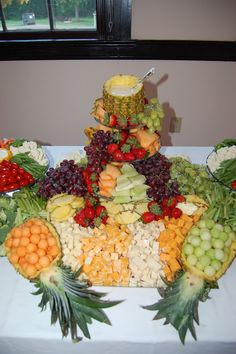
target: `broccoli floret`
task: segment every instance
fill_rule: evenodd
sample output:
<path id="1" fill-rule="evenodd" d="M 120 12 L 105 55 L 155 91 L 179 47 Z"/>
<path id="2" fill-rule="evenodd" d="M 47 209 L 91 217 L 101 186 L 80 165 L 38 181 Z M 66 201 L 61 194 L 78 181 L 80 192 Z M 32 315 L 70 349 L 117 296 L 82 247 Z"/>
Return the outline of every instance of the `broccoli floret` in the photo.
<path id="1" fill-rule="evenodd" d="M 3 196 L 1 197 L 0 198 L 0 210 L 1 208 L 8 209 L 11 201 L 11 198 L 8 196 Z"/>
<path id="2" fill-rule="evenodd" d="M 0 209 L 0 225 L 3 225 L 6 221 L 7 218 L 5 213 L 3 209 Z"/>

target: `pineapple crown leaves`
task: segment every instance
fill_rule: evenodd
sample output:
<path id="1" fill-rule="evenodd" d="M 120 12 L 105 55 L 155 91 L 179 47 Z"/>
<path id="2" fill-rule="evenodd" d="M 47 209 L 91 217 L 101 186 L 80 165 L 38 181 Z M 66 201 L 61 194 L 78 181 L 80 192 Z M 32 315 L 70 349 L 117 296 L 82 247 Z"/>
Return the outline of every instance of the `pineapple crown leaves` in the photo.
<path id="1" fill-rule="evenodd" d="M 206 301 L 212 285 L 202 279 L 197 277 L 190 273 L 181 271 L 177 275 L 176 279 L 172 282 L 165 281 L 166 287 L 161 293 L 162 299 L 152 305 L 144 306 L 142 308 L 153 311 L 158 311 L 153 320 L 156 320 L 165 318 L 164 324 L 170 324 L 177 329 L 181 342 L 184 344 L 187 331 L 189 330 L 196 341 L 196 333 L 194 325 L 194 321 L 199 325 L 198 307 L 199 301 Z"/>
<path id="2" fill-rule="evenodd" d="M 42 295 L 39 305 L 42 311 L 46 309 L 48 303 L 51 310 L 51 324 L 54 324 L 59 321 L 63 337 L 66 337 L 70 332 L 72 340 L 76 342 L 81 340 L 82 338 L 77 336 L 77 326 L 79 327 L 85 337 L 90 338 L 88 324 L 91 324 L 93 319 L 110 325 L 111 324 L 109 319 L 103 310 L 103 308 L 108 308 L 116 305 L 123 301 L 111 301 L 102 299 L 107 293 L 97 292 L 89 288 L 89 286 L 86 282 L 80 281 L 76 278 L 81 274 L 81 268 L 76 272 L 72 272 L 70 268 L 62 265 L 56 267 L 52 270 L 47 270 L 50 274 L 35 280 L 35 287 L 39 289 L 32 294 L 37 295 Z"/>

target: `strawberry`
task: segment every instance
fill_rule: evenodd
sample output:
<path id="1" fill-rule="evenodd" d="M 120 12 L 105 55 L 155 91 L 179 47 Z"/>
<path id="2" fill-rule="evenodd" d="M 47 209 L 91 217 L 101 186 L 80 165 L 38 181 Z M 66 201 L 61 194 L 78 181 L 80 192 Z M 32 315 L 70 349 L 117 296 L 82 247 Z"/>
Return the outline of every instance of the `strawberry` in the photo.
<path id="1" fill-rule="evenodd" d="M 155 216 L 155 220 L 157 221 L 163 219 L 163 215 L 162 214 L 158 214 L 156 215 Z"/>
<path id="2" fill-rule="evenodd" d="M 149 223 L 155 220 L 155 215 L 153 213 L 149 212 L 144 212 L 142 216 L 142 221 L 145 223 Z"/>
<path id="3" fill-rule="evenodd" d="M 85 216 L 85 212 L 84 209 L 81 209 L 80 211 L 75 214 L 74 218 L 75 222 L 84 227 L 88 227 L 88 221 Z"/>
<path id="4" fill-rule="evenodd" d="M 97 217 L 103 218 L 107 216 L 107 211 L 105 207 L 101 205 L 98 205 L 95 210 L 95 213 Z"/>
<path id="5" fill-rule="evenodd" d="M 117 149 L 118 151 L 118 145 L 116 144 L 110 144 L 107 146 L 107 150 L 109 154 L 113 155 L 113 154 Z"/>
<path id="6" fill-rule="evenodd" d="M 167 207 L 171 209 L 175 208 L 177 204 L 178 203 L 177 198 L 173 197 L 168 198 L 164 197 L 162 202 L 162 206 L 165 207 Z"/>
<path id="7" fill-rule="evenodd" d="M 116 126 L 117 126 L 117 117 L 113 114 L 111 114 L 110 117 L 109 126 L 113 127 Z"/>
<path id="8" fill-rule="evenodd" d="M 131 148 L 132 147 L 128 144 L 124 143 L 121 147 L 121 151 L 124 153 L 126 153 L 130 152 Z"/>
<path id="9" fill-rule="evenodd" d="M 118 117 L 117 121 L 119 126 L 124 127 L 128 126 L 127 125 L 127 118 L 125 116 L 121 116 L 119 117 Z"/>
<path id="10" fill-rule="evenodd" d="M 120 142 L 123 144 L 126 140 L 128 136 L 128 132 L 126 131 L 121 131 L 120 134 L 120 138 L 121 136 Z"/>
<path id="11" fill-rule="evenodd" d="M 186 198 L 182 195 L 176 195 L 175 197 L 177 200 L 177 202 L 182 202 L 186 201 Z"/>
<path id="12" fill-rule="evenodd" d="M 163 216 L 171 216 L 171 209 L 167 206 L 163 206 L 162 208 L 162 212 Z"/>
<path id="13" fill-rule="evenodd" d="M 157 202 L 156 201 L 152 201 L 148 203 L 148 207 L 147 205 L 149 211 L 154 214 L 157 215 L 161 213 L 161 209 Z"/>
<path id="14" fill-rule="evenodd" d="M 113 159 L 116 161 L 124 161 L 124 156 L 123 152 L 119 149 L 115 151 L 113 155 Z"/>
<path id="15" fill-rule="evenodd" d="M 128 125 L 131 126 L 137 126 L 138 124 L 138 118 L 136 114 L 134 114 L 130 117 L 128 117 Z"/>
<path id="16" fill-rule="evenodd" d="M 89 195 L 85 201 L 85 207 L 89 207 L 93 208 L 98 202 L 98 199 L 93 197 Z"/>
<path id="17" fill-rule="evenodd" d="M 132 151 L 135 155 L 137 159 L 142 159 L 144 158 L 146 154 L 146 150 L 143 148 L 139 148 L 137 149 L 133 149 Z"/>
<path id="18" fill-rule="evenodd" d="M 126 152 L 128 153 L 124 153 L 124 160 L 127 161 L 131 161 L 135 160 L 135 155 L 131 152 Z"/>
<path id="19" fill-rule="evenodd" d="M 175 219 L 179 218 L 182 214 L 182 210 L 176 207 L 177 208 L 173 208 L 171 211 L 171 216 L 175 218 Z"/>
<path id="20" fill-rule="evenodd" d="M 93 208 L 91 207 L 86 207 L 84 210 L 85 217 L 90 220 L 93 220 L 95 216 L 95 212 Z"/>

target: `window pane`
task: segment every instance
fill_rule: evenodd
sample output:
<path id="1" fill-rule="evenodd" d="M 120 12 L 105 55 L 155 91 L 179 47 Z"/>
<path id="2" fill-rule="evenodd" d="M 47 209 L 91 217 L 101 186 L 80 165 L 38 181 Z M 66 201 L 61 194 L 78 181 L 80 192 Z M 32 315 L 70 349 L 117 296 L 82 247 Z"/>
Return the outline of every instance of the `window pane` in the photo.
<path id="1" fill-rule="evenodd" d="M 28 31 L 49 30 L 49 25 L 48 14 L 46 0 L 13 0 L 15 1 L 7 0 L 2 0 L 4 14 L 5 16 L 7 29 L 14 31 Z"/>
<path id="2" fill-rule="evenodd" d="M 96 0 L 53 0 L 52 3 L 54 18 L 54 25 L 55 29 L 72 30 L 97 30 L 96 21 Z"/>

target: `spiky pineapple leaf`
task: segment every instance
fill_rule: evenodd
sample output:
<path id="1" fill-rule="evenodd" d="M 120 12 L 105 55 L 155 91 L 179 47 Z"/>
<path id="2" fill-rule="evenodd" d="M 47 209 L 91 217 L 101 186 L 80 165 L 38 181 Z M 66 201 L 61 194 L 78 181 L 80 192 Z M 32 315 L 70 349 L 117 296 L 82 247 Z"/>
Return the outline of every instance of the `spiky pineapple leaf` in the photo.
<path id="1" fill-rule="evenodd" d="M 51 312 L 51 324 L 59 323 L 63 337 L 66 337 L 70 333 L 73 341 L 79 341 L 83 338 L 77 336 L 77 326 L 79 327 L 85 337 L 90 338 L 88 326 L 92 324 L 93 319 L 109 325 L 111 325 L 111 322 L 103 310 L 103 308 L 108 308 L 116 305 L 123 301 L 110 301 L 101 299 L 107 294 L 102 292 L 96 292 L 95 290 L 89 289 L 89 285 L 85 282 L 77 279 L 81 272 L 81 268 L 76 272 L 72 272 L 70 268 L 62 265 L 58 266 L 54 266 L 49 269 L 41 273 L 39 279 L 33 281 L 37 290 L 32 294 L 37 295 L 42 295 L 39 305 L 42 311 L 46 309 L 48 304 L 49 304 Z"/>
<path id="2" fill-rule="evenodd" d="M 188 272 L 180 272 L 173 282 L 166 282 L 166 288 L 158 293 L 164 298 L 151 305 L 141 306 L 145 309 L 153 311 L 157 311 L 157 313 L 154 317 L 153 320 L 165 319 L 164 324 L 171 324 L 178 332 L 180 340 L 184 344 L 187 331 L 189 330 L 194 339 L 197 339 L 194 323 L 195 322 L 199 325 L 198 305 L 200 301 L 206 301 L 209 297 L 210 290 L 217 287 L 217 283 L 210 283 Z"/>

